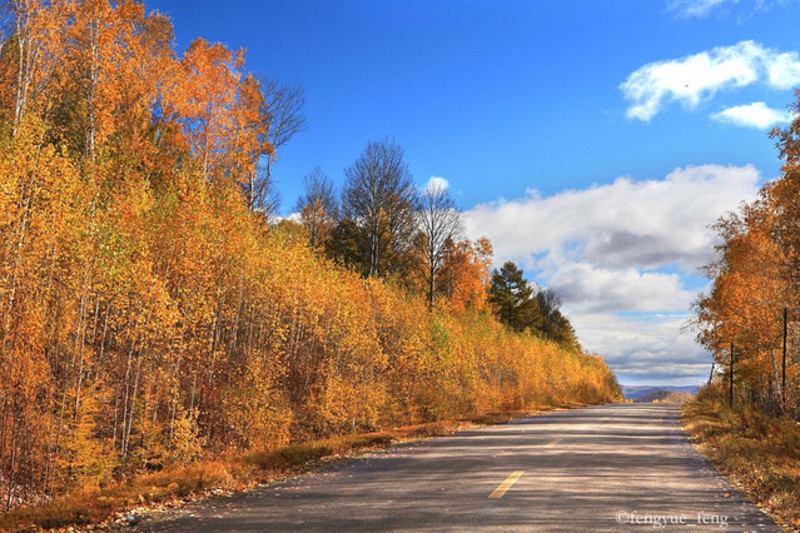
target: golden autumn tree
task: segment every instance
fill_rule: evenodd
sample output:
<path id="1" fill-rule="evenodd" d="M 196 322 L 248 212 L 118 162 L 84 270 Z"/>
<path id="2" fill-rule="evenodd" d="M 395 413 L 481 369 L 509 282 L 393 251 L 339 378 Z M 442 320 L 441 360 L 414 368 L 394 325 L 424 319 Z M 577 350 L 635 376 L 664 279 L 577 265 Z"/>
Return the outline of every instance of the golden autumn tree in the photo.
<path id="1" fill-rule="evenodd" d="M 63 32 L 69 15 L 68 4 L 62 1 L 50 2 L 43 0 L 14 0 L 8 2 L 5 26 L 10 29 L 3 42 L 0 69 L 3 81 L 0 94 L 2 98 L 3 114 L 7 124 L 12 125 L 11 134 L 16 136 L 28 112 L 40 113 L 52 106 L 47 96 L 52 96 L 55 83 L 55 74 L 59 68 L 64 38 Z"/>
<path id="2" fill-rule="evenodd" d="M 785 298 L 785 288 L 780 271 L 780 250 L 769 234 L 770 216 L 768 205 L 761 202 L 746 207 L 742 217 L 732 214 L 718 222 L 717 229 L 724 241 L 719 247 L 720 260 L 706 269 L 714 281 L 712 292 L 701 297 L 696 304 L 699 320 L 704 325 L 699 338 L 704 345 L 717 354 L 718 362 L 723 366 L 729 362 L 729 347 L 732 342 L 737 348 L 737 369 L 742 377 L 758 389 L 761 394 L 774 399 L 778 380 L 778 351 L 781 345 L 782 323 L 782 308 L 780 304 Z"/>
<path id="3" fill-rule="evenodd" d="M 800 89 L 796 93 L 796 101 L 792 104 L 793 121 L 786 129 L 774 129 L 771 136 L 776 139 L 780 157 L 783 161 L 781 178 L 766 186 L 763 195 L 774 211 L 774 220 L 772 236 L 780 247 L 783 254 L 781 265 L 784 277 L 789 286 L 790 294 L 785 302 L 787 306 L 796 307 L 800 305 L 800 230 L 797 225 L 800 220 Z"/>
<path id="4" fill-rule="evenodd" d="M 458 313 L 470 309 L 481 310 L 486 306 L 487 292 L 491 276 L 491 264 L 493 252 L 491 243 L 487 238 L 483 237 L 475 241 L 464 240 L 456 242 L 448 241 L 442 268 L 442 274 L 438 281 L 438 289 L 447 299 L 449 310 Z"/>
<path id="5" fill-rule="evenodd" d="M 273 147 L 268 138 L 270 123 L 266 101 L 259 82 L 252 74 L 247 74 L 239 85 L 237 102 L 233 110 L 234 120 L 234 136 L 227 149 L 232 159 L 231 172 L 232 179 L 241 185 L 249 209 L 253 210 L 264 205 L 265 199 L 271 184 L 264 176 L 266 171 L 261 163 L 262 156 L 269 159 L 273 154 Z"/>
<path id="6" fill-rule="evenodd" d="M 737 377 L 736 387 L 758 403 L 759 407 L 768 411 L 783 410 L 796 411 L 799 393 L 796 383 L 798 363 L 790 356 L 787 362 L 787 391 L 780 390 L 784 382 L 782 355 L 784 310 L 795 310 L 800 304 L 800 246 L 800 202 L 799 143 L 800 119 L 796 114 L 791 125 L 783 130 L 777 128 L 772 132 L 784 162 L 781 177 L 763 186 L 757 200 L 721 218 L 715 226 L 722 242 L 717 248 L 719 259 L 706 268 L 708 276 L 713 282 L 711 292 L 702 295 L 695 304 L 698 341 L 716 354 L 717 361 L 730 373 L 730 345 L 734 346 L 734 372 Z M 786 346 L 792 351 L 797 349 L 793 346 Z M 789 403 L 780 405 L 784 398 Z"/>
<path id="7" fill-rule="evenodd" d="M 225 147 L 237 125 L 234 116 L 228 112 L 236 106 L 236 90 L 239 85 L 240 75 L 239 70 L 244 61 L 243 51 L 232 52 L 219 43 L 211 43 L 199 37 L 192 42 L 179 63 L 178 73 L 168 86 L 164 99 L 165 115 L 181 124 L 186 141 L 196 157 L 202 174 L 210 178 L 225 172 Z"/>

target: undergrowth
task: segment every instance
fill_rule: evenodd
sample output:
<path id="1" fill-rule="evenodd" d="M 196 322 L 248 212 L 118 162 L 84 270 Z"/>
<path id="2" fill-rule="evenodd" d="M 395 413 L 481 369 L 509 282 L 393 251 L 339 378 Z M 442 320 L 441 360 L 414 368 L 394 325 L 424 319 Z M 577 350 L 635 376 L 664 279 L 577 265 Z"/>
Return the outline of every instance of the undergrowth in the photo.
<path id="1" fill-rule="evenodd" d="M 684 406 L 683 417 L 684 427 L 699 449 L 752 500 L 772 515 L 783 527 L 793 531 L 800 531 L 800 424 L 788 417 L 769 416 L 749 406 L 729 407 L 724 392 L 714 385 L 701 389 L 695 401 Z"/>

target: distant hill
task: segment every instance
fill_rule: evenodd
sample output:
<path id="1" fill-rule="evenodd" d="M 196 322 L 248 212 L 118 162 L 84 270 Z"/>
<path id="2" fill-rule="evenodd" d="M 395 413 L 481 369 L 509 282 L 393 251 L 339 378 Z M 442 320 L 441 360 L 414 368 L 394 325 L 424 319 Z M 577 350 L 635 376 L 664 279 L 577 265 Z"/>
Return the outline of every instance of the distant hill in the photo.
<path id="1" fill-rule="evenodd" d="M 699 386 L 623 386 L 623 393 L 626 398 L 638 403 L 649 403 L 655 400 L 673 403 L 682 403 L 691 399 L 697 392 Z"/>

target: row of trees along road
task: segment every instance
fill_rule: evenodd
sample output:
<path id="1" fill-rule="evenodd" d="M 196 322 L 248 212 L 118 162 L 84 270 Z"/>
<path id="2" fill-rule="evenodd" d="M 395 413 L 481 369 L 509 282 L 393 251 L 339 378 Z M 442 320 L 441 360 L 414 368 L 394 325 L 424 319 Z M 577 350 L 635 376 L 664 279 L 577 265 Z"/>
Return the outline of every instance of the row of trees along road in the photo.
<path id="1" fill-rule="evenodd" d="M 492 316 L 487 300 L 492 248 L 485 238 L 474 242 L 459 237 L 460 218 L 442 189 L 416 193 L 396 143 L 371 143 L 348 171 L 341 203 L 321 170 L 310 174 L 300 208 L 304 224 L 268 224 L 272 166 L 278 148 L 303 127 L 301 91 L 259 79 L 246 71 L 244 53 L 199 38 L 178 54 L 170 20 L 133 0 L 13 0 L 3 4 L 0 41 L 0 493 L 4 507 L 46 500 L 68 492 L 124 481 L 143 472 L 179 467 L 196 459 L 276 448 L 294 441 L 417 422 L 571 401 L 600 402 L 619 395 L 614 376 L 599 357 L 504 326 Z"/>
<path id="2" fill-rule="evenodd" d="M 484 239 L 476 243 L 461 240 L 464 222 L 445 185 L 433 179 L 422 192 L 417 189 L 408 170 L 401 147 L 389 139 L 383 142 L 370 142 L 354 164 L 345 170 L 346 179 L 340 205 L 332 182 L 319 167 L 304 178 L 305 191 L 295 206 L 306 229 L 311 247 L 323 247 L 328 256 L 341 264 L 357 270 L 365 277 L 382 276 L 401 280 L 409 288 L 425 294 L 430 310 L 435 304 L 439 294 L 453 299 L 453 271 L 459 268 L 459 254 L 472 247 L 482 263 L 489 264 L 492 246 Z M 559 297 L 551 290 L 538 290 L 525 279 L 522 271 L 512 262 L 506 262 L 500 269 L 493 272 L 488 297 L 497 318 L 517 332 L 529 331 L 568 346 L 580 348 L 572 325 L 561 312 Z"/>
<path id="3" fill-rule="evenodd" d="M 715 226 L 721 242 L 717 247 L 718 259 L 706 267 L 706 273 L 713 282 L 711 290 L 696 301 L 694 325 L 698 328 L 698 341 L 715 354 L 717 367 L 724 371 L 715 378 L 728 389 L 730 376 L 734 376 L 733 389 L 736 405 L 750 404 L 770 413 L 782 412 L 800 418 L 800 90 L 793 106 L 794 118 L 789 128 L 772 130 L 783 163 L 781 176 L 763 186 L 756 200 L 720 218 Z M 733 346 L 733 369 L 731 369 L 731 346 Z"/>

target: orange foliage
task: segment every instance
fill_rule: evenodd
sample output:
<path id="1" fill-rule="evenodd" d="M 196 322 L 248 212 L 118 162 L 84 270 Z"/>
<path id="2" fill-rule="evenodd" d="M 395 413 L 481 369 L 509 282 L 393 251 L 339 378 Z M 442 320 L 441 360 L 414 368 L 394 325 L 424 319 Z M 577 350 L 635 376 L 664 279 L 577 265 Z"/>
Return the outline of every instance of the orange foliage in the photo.
<path id="1" fill-rule="evenodd" d="M 139 472 L 230 450 L 273 448 L 293 440 L 379 428 L 395 424 L 567 401 L 605 401 L 618 394 L 609 370 L 598 359 L 529 336 L 511 333 L 484 311 L 492 246 L 486 241 L 452 243 L 442 279 L 443 306 L 428 313 L 423 298 L 376 279 L 365 280 L 325 259 L 289 223 L 268 229 L 246 196 L 261 154 L 269 153 L 267 111 L 257 82 L 243 72 L 243 54 L 198 38 L 179 61 L 170 46 L 172 29 L 167 20 L 135 1 L 71 0 L 40 2 L 15 2 L 20 23 L 14 37 L 42 51 L 22 60 L 40 62 L 32 70 L 14 54 L 0 56 L 0 111 L 15 127 L 0 133 L 0 484 L 5 507 L 47 498 L 82 485 L 98 485 Z M 21 69 L 30 80 L 7 74 Z"/>
<path id="2" fill-rule="evenodd" d="M 445 294 L 447 298 L 447 305 L 452 312 L 459 313 L 469 309 L 481 310 L 486 306 L 487 290 L 491 277 L 491 261 L 493 250 L 490 242 L 487 238 L 483 237 L 474 242 L 465 240 L 454 243 L 449 241 L 439 282 L 439 291 Z"/>
<path id="3" fill-rule="evenodd" d="M 782 177 L 764 185 L 757 200 L 721 218 L 715 227 L 723 242 L 717 247 L 719 259 L 705 268 L 713 284 L 711 292 L 701 295 L 695 305 L 699 341 L 713 352 L 726 376 L 730 375 L 730 344 L 734 345 L 735 397 L 752 399 L 764 411 L 800 414 L 800 383 L 797 379 L 800 366 L 795 356 L 800 338 L 798 334 L 800 302 L 800 209 L 800 196 L 800 137 L 800 118 L 795 116 L 793 124 L 786 130 L 774 130 L 771 136 L 779 138 L 778 146 L 785 160 Z M 783 391 L 783 369 L 784 311 L 788 318 L 787 337 L 786 387 Z M 800 98 L 794 108 L 800 106 Z"/>

